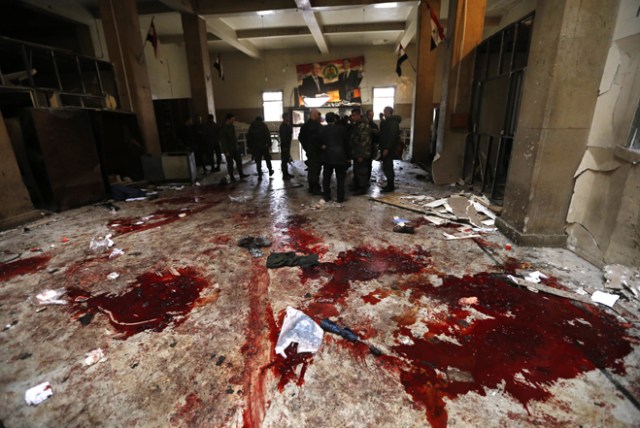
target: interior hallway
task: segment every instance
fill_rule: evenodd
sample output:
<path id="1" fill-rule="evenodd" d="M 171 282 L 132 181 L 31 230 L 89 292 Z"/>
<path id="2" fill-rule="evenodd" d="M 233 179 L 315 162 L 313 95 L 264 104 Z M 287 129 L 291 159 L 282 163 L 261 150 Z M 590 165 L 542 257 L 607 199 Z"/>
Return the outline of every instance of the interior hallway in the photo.
<path id="1" fill-rule="evenodd" d="M 162 191 L 159 200 L 116 204 L 121 208 L 115 213 L 99 205 L 66 211 L 0 234 L 0 253 L 3 261 L 21 255 L 16 261 L 0 264 L 0 322 L 7 327 L 0 333 L 0 426 L 261 426 L 266 427 L 355 426 L 637 426 L 640 419 L 640 336 L 637 320 L 622 321 L 609 311 L 510 285 L 505 276 L 519 268 L 539 270 L 552 276 L 546 284 L 568 290 L 602 287 L 602 271 L 565 249 L 505 247 L 509 241 L 497 232 L 478 240 L 444 241 L 441 229 L 422 223 L 419 215 L 360 197 L 350 197 L 343 206 L 322 205 L 303 188 L 303 163 L 296 162 L 296 179 L 283 183 L 277 161 L 274 177 L 259 184 L 255 175 L 232 186 L 216 186 L 218 176 L 212 175 L 198 186 Z M 365 347 L 326 333 L 319 353 L 285 359 L 274 354 L 274 347 L 287 305 L 297 308 L 318 320 L 327 317 L 348 326 L 384 352 L 377 358 Z M 421 169 L 399 162 L 399 191 L 442 197 L 461 190 L 452 186 L 440 187 L 415 179 Z M 321 265 L 310 268 L 266 269 L 264 260 L 271 250 L 319 254 Z M 274 242 L 262 258 L 254 258 L 235 243 L 245 235 L 265 236 Z M 92 237 L 109 234 L 125 254 L 115 258 L 87 252 Z M 53 396 L 39 406 L 25 406 L 24 391 L 46 380 L 52 384 Z M 38 306 L 34 296 L 44 289 L 66 288 L 68 305 Z M 392 233 L 394 215 L 415 220 L 419 226 L 414 235 Z M 108 360 L 89 367 L 82 365 L 86 352 L 102 347 Z M 233 202 L 228 196 L 251 196 L 245 203 Z M 463 297 L 477 297 L 477 304 L 458 303 Z M 120 273 L 116 280 L 106 279 L 110 272 Z M 255 172 L 253 163 L 244 172 Z"/>

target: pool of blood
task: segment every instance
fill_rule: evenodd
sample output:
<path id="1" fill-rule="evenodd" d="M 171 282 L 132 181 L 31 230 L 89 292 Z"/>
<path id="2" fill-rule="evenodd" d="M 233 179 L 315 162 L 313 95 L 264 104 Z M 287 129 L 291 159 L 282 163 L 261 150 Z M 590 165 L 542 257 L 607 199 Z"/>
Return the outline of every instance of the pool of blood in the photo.
<path id="1" fill-rule="evenodd" d="M 321 257 L 327 252 L 326 246 L 322 245 L 322 239 L 314 235 L 309 226 L 309 221 L 307 217 L 300 215 L 290 215 L 283 221 L 279 222 L 274 225 L 275 229 L 286 235 L 281 241 L 281 244 L 285 246 L 289 250 L 307 254 L 314 253 Z"/>
<path id="2" fill-rule="evenodd" d="M 6 263 L 0 263 L 0 281 L 6 281 L 16 276 L 30 274 L 42 269 L 48 262 L 51 258 L 51 255 L 47 254 L 41 255 L 23 259 L 21 259 Z"/>
<path id="3" fill-rule="evenodd" d="M 209 285 L 208 281 L 202 278 L 195 269 L 186 267 L 176 270 L 180 274 L 148 272 L 137 277 L 137 282 L 121 294 L 104 293 L 95 295 L 79 288 L 68 288 L 68 296 L 72 299 L 74 311 L 79 315 L 100 312 L 106 314 L 111 324 L 120 334 L 120 338 L 124 339 L 146 330 L 158 332 L 162 331 L 170 325 L 176 326 L 185 321 L 187 316 L 198 299 L 202 290 Z"/>
<path id="4" fill-rule="evenodd" d="M 415 288 L 412 298 L 423 296 L 447 304 L 449 309 L 444 315 L 425 321 L 429 332 L 422 337 L 412 337 L 413 344 L 399 344 L 392 348 L 406 366 L 401 369 L 400 379 L 408 394 L 425 409 L 429 421 L 433 427 L 444 427 L 448 423 L 444 397 L 452 398 L 470 392 L 485 395 L 487 389 L 494 389 L 504 382 L 504 391 L 525 406 L 532 400 L 540 401 L 550 397 L 549 386 L 559 379 L 568 379 L 597 368 L 606 368 L 618 374 L 625 372 L 622 360 L 632 350 L 624 328 L 607 314 L 585 309 L 569 300 L 549 295 L 535 295 L 510 285 L 500 275 L 482 273 L 463 277 L 444 276 L 442 286 L 434 287 L 425 282 L 411 280 L 400 287 L 409 290 Z M 411 335 L 409 325 L 417 322 L 413 316 L 393 318 L 402 334 Z M 468 381 L 461 381 L 445 376 L 449 367 L 470 375 Z M 480 303 L 463 307 L 457 302 L 461 297 L 478 297 Z M 490 318 L 469 318 L 474 309 Z M 438 339 L 440 334 L 453 338 L 458 344 Z"/>
<path id="5" fill-rule="evenodd" d="M 335 305 L 343 303 L 349 292 L 353 281 L 367 281 L 376 279 L 386 274 L 413 274 L 421 272 L 429 265 L 430 254 L 419 246 L 411 252 L 404 251 L 397 247 L 375 248 L 368 246 L 361 246 L 339 254 L 334 262 L 325 262 L 302 270 L 302 283 L 305 284 L 311 279 L 326 278 L 330 279 L 314 295 L 312 300 L 307 306 L 306 314 L 318 318 L 335 316 L 336 311 Z"/>
<path id="6" fill-rule="evenodd" d="M 294 380 L 297 386 L 302 386 L 304 383 L 304 378 L 307 368 L 313 361 L 313 354 L 308 352 L 298 353 L 297 351 L 298 343 L 291 343 L 285 350 L 286 358 L 278 354 L 267 368 L 272 369 L 278 380 L 278 390 L 283 393 L 285 385 Z M 296 374 L 297 368 L 301 365 L 300 374 Z"/>
<path id="7" fill-rule="evenodd" d="M 180 214 L 186 214 L 187 217 L 210 208 L 221 202 L 219 201 L 214 201 L 199 205 L 193 208 L 181 209 L 163 209 L 157 210 L 152 214 L 150 219 L 145 221 L 138 217 L 121 218 L 112 220 L 106 225 L 113 230 L 115 235 L 121 235 L 138 232 L 170 224 L 181 219 Z"/>

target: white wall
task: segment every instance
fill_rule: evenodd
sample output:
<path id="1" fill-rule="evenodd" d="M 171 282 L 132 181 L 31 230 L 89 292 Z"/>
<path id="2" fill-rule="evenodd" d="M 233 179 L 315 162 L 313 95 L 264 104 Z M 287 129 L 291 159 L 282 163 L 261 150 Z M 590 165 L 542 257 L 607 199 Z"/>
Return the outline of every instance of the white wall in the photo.
<path id="1" fill-rule="evenodd" d="M 262 106 L 261 93 L 267 90 L 284 90 L 285 107 L 292 107 L 294 103 L 294 89 L 297 85 L 296 65 L 362 55 L 365 59 L 364 76 L 361 85 L 363 104 L 372 104 L 372 87 L 383 86 L 396 86 L 396 104 L 411 104 L 415 79 L 415 75 L 408 61 L 403 64 L 403 76 L 399 78 L 395 72 L 397 55 L 390 46 L 372 46 L 370 47 L 333 48 L 329 55 L 323 56 L 310 49 L 306 51 L 276 50 L 263 52 L 262 59 L 254 59 L 238 52 L 221 54 L 225 75 L 225 81 L 220 80 L 214 72 L 214 94 L 217 109 L 256 108 Z M 412 62 L 416 63 L 415 47 L 410 45 L 407 52 Z M 211 57 L 213 62 L 217 54 L 212 52 Z"/>

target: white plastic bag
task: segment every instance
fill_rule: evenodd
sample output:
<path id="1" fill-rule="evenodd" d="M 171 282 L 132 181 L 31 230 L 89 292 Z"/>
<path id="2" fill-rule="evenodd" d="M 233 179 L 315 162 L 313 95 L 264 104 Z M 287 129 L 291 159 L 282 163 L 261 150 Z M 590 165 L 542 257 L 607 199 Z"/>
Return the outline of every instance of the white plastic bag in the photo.
<path id="1" fill-rule="evenodd" d="M 290 344 L 294 342 L 298 344 L 297 353 L 307 352 L 316 353 L 322 342 L 324 332 L 320 326 L 308 316 L 302 312 L 292 307 L 287 307 L 285 317 L 275 349 L 276 353 L 281 355 L 286 358 L 285 350 Z"/>
<path id="2" fill-rule="evenodd" d="M 41 403 L 53 395 L 53 391 L 49 382 L 45 382 L 29 389 L 25 393 L 25 400 L 28 405 L 37 405 Z"/>

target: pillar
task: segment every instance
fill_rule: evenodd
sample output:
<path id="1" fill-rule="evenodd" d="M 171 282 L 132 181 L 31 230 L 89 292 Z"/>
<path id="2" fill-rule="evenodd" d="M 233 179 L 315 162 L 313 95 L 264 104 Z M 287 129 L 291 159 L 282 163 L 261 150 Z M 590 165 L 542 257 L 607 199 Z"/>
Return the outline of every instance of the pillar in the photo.
<path id="1" fill-rule="evenodd" d="M 212 80 L 212 68 L 207 41 L 206 21 L 198 15 L 192 14 L 182 13 L 182 23 L 184 35 L 186 53 L 192 99 L 193 112 L 200 115 L 206 120 L 207 114 L 215 114 Z"/>
<path id="2" fill-rule="evenodd" d="M 417 53 L 416 78 L 414 93 L 412 119 L 412 142 L 413 146 L 412 161 L 428 164 L 432 161 L 431 138 L 431 130 L 433 122 L 433 94 L 435 74 L 436 50 L 431 50 L 431 24 L 429 4 L 438 16 L 440 9 L 440 0 L 433 0 L 428 3 L 424 0 L 418 5 Z"/>
<path id="3" fill-rule="evenodd" d="M 433 176 L 436 183 L 443 184 L 457 181 L 461 176 L 463 165 L 472 89 L 474 64 L 474 49 L 483 39 L 486 5 L 486 0 L 450 0 L 447 36 L 447 46 L 448 52 L 443 79 L 442 100 L 440 104 L 440 118 L 437 150 L 439 157 L 433 165 Z"/>
<path id="4" fill-rule="evenodd" d="M 565 224 L 574 186 L 574 175 L 585 152 L 601 79 L 610 45 L 618 7 L 604 7 L 600 0 L 538 0 L 527 68 L 523 83 L 522 99 L 505 193 L 503 213 L 497 224 L 501 231 L 519 244 L 542 246 L 564 246 L 566 241 Z"/>
<path id="5" fill-rule="evenodd" d="M 101 17 L 110 59 L 114 66 L 118 88 L 121 108 L 135 113 L 147 152 L 153 154 L 159 154 L 161 151 L 148 74 L 143 51 L 143 45 L 144 37 L 141 33 L 135 0 L 100 0 L 99 4 Z"/>

